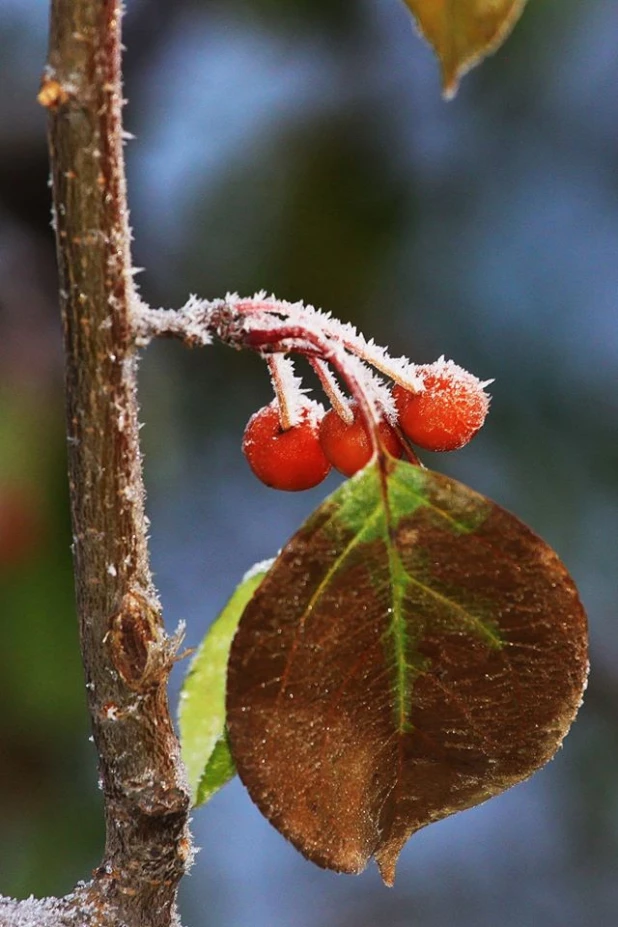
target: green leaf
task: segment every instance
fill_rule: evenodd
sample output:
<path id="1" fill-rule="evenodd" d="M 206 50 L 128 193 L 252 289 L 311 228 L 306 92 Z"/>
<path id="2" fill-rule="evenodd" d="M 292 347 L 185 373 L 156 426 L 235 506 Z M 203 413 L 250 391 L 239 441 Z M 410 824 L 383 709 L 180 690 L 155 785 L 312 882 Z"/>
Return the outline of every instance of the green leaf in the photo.
<path id="1" fill-rule="evenodd" d="M 470 69 L 488 55 L 497 50 L 506 39 L 523 11 L 526 0 L 404 0 L 416 18 L 421 33 L 432 46 L 441 64 L 444 92 L 447 97 L 452 97 L 456 92 L 460 78 Z"/>
<path id="2" fill-rule="evenodd" d="M 179 710 L 179 721 L 182 756 L 187 771 L 194 807 L 204 803 L 235 774 L 234 763 L 230 754 L 225 727 L 225 691 L 227 664 L 230 646 L 242 612 L 268 571 L 271 562 L 259 565 L 248 573 L 235 591 L 228 603 L 209 629 L 192 662 L 181 690 Z"/>
<path id="3" fill-rule="evenodd" d="M 268 819 L 312 861 L 337 871 L 360 872 L 374 856 L 386 883 L 392 884 L 398 854 L 410 835 L 427 824 L 481 802 L 528 777 L 554 754 L 577 712 L 587 673 L 586 619 L 573 582 L 553 551 L 518 519 L 466 487 L 442 475 L 389 458 L 373 463 L 329 497 L 285 547 L 245 610 L 231 649 L 228 671 L 228 729 L 234 762 L 251 796 Z"/>
<path id="4" fill-rule="evenodd" d="M 216 742 L 213 750 L 207 762 L 198 784 L 193 804 L 195 808 L 207 802 L 212 796 L 236 774 L 236 770 L 229 746 L 226 730 Z"/>

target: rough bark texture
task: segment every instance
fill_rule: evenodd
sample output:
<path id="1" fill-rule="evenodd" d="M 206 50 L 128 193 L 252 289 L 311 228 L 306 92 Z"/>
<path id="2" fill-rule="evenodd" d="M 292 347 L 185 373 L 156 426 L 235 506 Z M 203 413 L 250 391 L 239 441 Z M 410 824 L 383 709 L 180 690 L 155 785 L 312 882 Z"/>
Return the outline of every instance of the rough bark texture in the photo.
<path id="1" fill-rule="evenodd" d="M 77 605 L 89 706 L 105 802 L 106 843 L 102 866 L 68 898 L 14 903 L 0 898 L 0 925 L 104 925 L 108 927 L 166 927 L 177 923 L 176 892 L 191 853 L 188 823 L 189 796 L 167 703 L 167 680 L 178 643 L 165 635 L 149 569 L 136 400 L 136 349 L 131 307 L 136 303 L 132 281 L 121 128 L 120 7 L 118 0 L 52 0 L 50 57 L 39 98 L 50 114 L 49 133 L 66 362 L 67 417 Z"/>

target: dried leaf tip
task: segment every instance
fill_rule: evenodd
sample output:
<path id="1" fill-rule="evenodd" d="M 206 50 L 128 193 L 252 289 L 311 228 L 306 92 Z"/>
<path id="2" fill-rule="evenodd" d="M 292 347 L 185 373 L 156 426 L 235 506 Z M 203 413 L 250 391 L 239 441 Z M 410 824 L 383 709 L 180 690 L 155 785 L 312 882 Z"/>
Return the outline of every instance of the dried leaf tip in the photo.
<path id="1" fill-rule="evenodd" d="M 484 58 L 496 51 L 507 38 L 523 11 L 526 0 L 467 0 L 449 4 L 437 3 L 433 0 L 404 0 L 414 16 L 420 33 L 433 48 L 441 66 L 444 98 L 448 100 L 455 96 L 461 78 Z"/>

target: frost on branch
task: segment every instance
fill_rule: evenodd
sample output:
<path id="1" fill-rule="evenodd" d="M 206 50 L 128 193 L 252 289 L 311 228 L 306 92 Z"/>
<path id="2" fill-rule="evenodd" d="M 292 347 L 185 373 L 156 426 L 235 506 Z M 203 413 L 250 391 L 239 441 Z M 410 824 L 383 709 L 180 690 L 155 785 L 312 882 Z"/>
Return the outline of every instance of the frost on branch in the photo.
<path id="1" fill-rule="evenodd" d="M 308 390 L 302 387 L 302 378 L 296 376 L 293 361 L 287 355 L 271 355 L 267 360 L 279 415 L 280 425 L 283 431 L 298 426 L 303 418 L 309 414 L 312 420 L 319 421 L 324 412 L 323 408 L 320 404 L 309 401 L 305 398 Z"/>
<path id="2" fill-rule="evenodd" d="M 136 327 L 141 345 L 157 335 L 178 337 L 191 345 L 207 345 L 216 339 L 236 349 L 251 349 L 262 355 L 268 364 L 282 431 L 297 427 L 310 411 L 313 417 L 321 417 L 321 406 L 310 403 L 289 355 L 298 354 L 305 357 L 313 369 L 332 407 L 345 424 L 350 426 L 354 418 L 350 400 L 359 408 L 375 453 L 380 453 L 379 424 L 383 421 L 396 428 L 402 428 L 405 436 L 414 439 L 407 431 L 401 413 L 401 396 L 410 401 L 440 383 L 441 394 L 437 404 L 431 396 L 415 405 L 427 409 L 421 415 L 447 418 L 448 430 L 457 432 L 440 448 L 416 441 L 426 448 L 447 450 L 462 446 L 482 426 L 490 399 L 483 390 L 491 381 L 483 382 L 453 362 L 442 357 L 433 364 L 416 365 L 406 357 L 393 357 L 372 339 L 367 339 L 351 324 L 341 322 L 328 313 L 302 302 L 288 302 L 260 292 L 248 299 L 229 293 L 224 299 L 209 301 L 192 296 L 183 308 L 177 312 L 140 307 L 136 315 Z M 474 411 L 474 422 L 464 421 L 470 409 Z M 414 462 L 418 462 L 411 449 L 407 455 Z"/>

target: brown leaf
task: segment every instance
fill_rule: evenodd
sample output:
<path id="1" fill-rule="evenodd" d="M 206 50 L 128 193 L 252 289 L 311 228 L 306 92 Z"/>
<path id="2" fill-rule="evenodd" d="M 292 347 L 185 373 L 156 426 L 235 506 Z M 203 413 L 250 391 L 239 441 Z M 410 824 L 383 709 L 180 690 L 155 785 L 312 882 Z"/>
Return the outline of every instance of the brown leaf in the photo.
<path id="1" fill-rule="evenodd" d="M 416 18 L 421 33 L 433 47 L 441 63 L 444 93 L 448 99 L 456 93 L 460 78 L 483 58 L 495 51 L 506 39 L 523 11 L 526 0 L 404 0 Z"/>
<path id="2" fill-rule="evenodd" d="M 383 473 L 377 463 L 333 493 L 286 546 L 244 612 L 232 647 L 228 673 L 227 717 L 232 753 L 241 778 L 264 815 L 313 862 L 338 871 L 359 873 L 374 856 L 388 885 L 393 881 L 397 857 L 408 837 L 423 826 L 483 801 L 531 775 L 553 755 L 569 727 L 580 703 L 587 672 L 586 621 L 574 584 L 552 550 L 514 516 L 447 477 L 391 459 Z"/>

